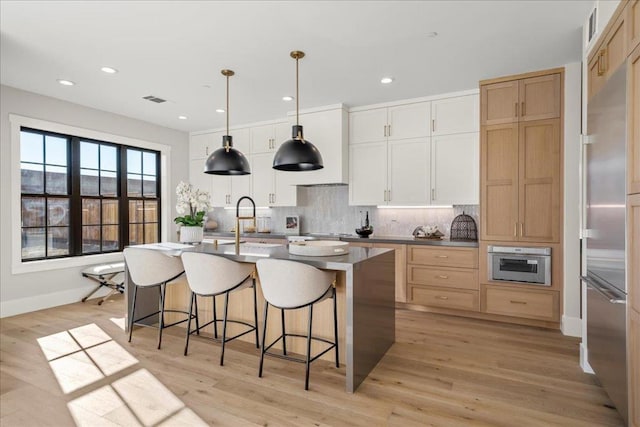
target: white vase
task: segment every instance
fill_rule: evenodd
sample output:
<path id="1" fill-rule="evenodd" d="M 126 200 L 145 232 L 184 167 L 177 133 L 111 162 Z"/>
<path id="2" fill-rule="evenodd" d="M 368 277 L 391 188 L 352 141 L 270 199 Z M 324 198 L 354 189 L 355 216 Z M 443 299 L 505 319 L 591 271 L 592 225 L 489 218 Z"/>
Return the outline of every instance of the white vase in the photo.
<path id="1" fill-rule="evenodd" d="M 182 226 L 180 229 L 180 242 L 185 243 L 201 243 L 203 239 L 204 235 L 202 226 Z"/>

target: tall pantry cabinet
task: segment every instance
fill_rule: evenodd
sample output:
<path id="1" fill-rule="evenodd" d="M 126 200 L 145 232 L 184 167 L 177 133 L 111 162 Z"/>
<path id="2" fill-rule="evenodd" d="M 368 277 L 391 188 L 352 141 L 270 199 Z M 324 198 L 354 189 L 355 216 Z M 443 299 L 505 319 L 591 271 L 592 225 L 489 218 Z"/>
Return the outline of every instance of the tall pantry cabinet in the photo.
<path id="1" fill-rule="evenodd" d="M 480 310 L 485 313 L 507 315 L 515 322 L 524 319 L 539 321 L 540 326 L 559 328 L 562 281 L 562 174 L 563 88 L 564 68 L 480 81 L 480 269 L 481 299 Z M 552 248 L 552 285 L 548 287 L 490 280 L 487 269 L 487 250 L 489 245 L 516 246 L 540 246 Z"/>

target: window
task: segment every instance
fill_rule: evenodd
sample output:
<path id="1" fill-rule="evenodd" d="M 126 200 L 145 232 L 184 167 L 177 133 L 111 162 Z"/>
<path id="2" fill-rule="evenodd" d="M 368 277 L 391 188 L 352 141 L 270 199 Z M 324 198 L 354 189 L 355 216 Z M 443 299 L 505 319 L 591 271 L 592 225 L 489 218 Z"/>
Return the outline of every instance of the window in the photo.
<path id="1" fill-rule="evenodd" d="M 159 193 L 159 152 L 99 141 L 25 128 L 21 128 L 20 137 L 22 260 L 26 261 L 121 251 L 126 245 L 157 242 L 159 238 L 160 200 Z"/>

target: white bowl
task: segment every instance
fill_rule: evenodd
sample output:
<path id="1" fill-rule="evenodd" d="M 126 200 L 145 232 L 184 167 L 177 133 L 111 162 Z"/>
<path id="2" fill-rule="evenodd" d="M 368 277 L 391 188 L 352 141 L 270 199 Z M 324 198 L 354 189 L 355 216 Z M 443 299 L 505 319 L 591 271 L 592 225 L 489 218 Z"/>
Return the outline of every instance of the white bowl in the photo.
<path id="1" fill-rule="evenodd" d="M 289 252 L 294 255 L 311 256 L 337 256 L 347 254 L 349 251 L 349 242 L 335 241 L 309 240 L 310 241 L 290 242 L 289 245 Z"/>

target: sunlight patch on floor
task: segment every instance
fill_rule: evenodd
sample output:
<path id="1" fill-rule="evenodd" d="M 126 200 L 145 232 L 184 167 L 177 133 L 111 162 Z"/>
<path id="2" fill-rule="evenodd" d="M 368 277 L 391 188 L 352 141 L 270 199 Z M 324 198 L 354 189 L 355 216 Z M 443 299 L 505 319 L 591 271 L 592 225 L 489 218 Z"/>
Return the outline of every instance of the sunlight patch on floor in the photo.
<path id="1" fill-rule="evenodd" d="M 204 422 L 152 374 L 147 369 L 140 369 L 123 377 L 111 379 L 111 384 L 89 391 L 66 404 L 77 426 L 207 426 Z M 98 326 L 92 323 L 66 331 L 39 338 L 38 342 L 62 390 L 66 394 L 77 391 L 94 383 L 136 365 L 139 361 Z M 124 318 L 111 320 L 116 324 L 121 323 L 124 329 Z"/>
<path id="2" fill-rule="evenodd" d="M 110 318 L 110 320 L 124 331 L 125 329 L 125 318 L 123 317 L 121 318 Z"/>

